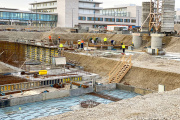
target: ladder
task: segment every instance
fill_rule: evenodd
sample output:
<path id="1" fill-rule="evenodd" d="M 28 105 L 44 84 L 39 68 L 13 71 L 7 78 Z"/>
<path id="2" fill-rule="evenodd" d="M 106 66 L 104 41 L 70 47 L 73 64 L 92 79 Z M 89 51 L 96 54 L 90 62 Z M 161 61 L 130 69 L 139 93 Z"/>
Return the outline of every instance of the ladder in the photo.
<path id="1" fill-rule="evenodd" d="M 125 58 L 125 54 L 115 66 L 109 73 L 109 83 L 120 83 L 123 78 L 131 68 L 132 67 L 131 58 L 133 56 L 130 55 L 126 60 Z"/>

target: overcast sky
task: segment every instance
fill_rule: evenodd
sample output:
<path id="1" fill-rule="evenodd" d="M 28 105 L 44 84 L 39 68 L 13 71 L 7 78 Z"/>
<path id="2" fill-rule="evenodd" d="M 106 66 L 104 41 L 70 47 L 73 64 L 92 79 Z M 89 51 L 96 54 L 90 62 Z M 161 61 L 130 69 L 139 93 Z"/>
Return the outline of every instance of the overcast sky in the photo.
<path id="1" fill-rule="evenodd" d="M 0 0 L 0 7 L 3 7 L 16 8 L 23 10 L 28 10 L 30 8 L 29 3 L 36 1 L 47 1 L 45 0 Z M 96 1 L 101 1 L 101 2 L 103 1 L 103 6 L 101 7 L 113 7 L 114 5 L 123 4 L 130 4 L 128 3 L 140 5 L 142 4 L 142 1 L 147 1 L 149 0 L 93 0 Z M 180 0 L 176 0 L 176 8 L 180 8 Z"/>

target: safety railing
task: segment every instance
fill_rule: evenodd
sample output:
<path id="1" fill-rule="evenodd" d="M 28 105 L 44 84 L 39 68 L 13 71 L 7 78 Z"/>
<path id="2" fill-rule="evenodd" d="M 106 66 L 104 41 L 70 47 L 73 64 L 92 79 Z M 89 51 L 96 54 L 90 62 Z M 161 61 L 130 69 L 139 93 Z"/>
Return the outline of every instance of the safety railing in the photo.
<path id="1" fill-rule="evenodd" d="M 3 93 L 13 92 L 27 90 L 39 88 L 44 87 L 51 86 L 55 84 L 61 83 L 65 83 L 69 81 L 77 82 L 78 81 L 82 81 L 82 76 L 77 76 L 73 77 L 68 77 L 61 79 L 48 80 L 38 81 L 34 81 L 26 82 L 18 83 L 10 84 L 0 85 L 0 91 L 1 95 Z"/>

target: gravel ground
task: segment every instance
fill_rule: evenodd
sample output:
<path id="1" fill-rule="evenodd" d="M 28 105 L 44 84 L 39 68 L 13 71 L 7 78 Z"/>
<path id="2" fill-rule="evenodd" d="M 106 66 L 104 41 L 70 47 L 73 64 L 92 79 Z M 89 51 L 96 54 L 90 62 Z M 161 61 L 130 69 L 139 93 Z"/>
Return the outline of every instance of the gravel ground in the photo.
<path id="1" fill-rule="evenodd" d="M 94 108 L 88 109 L 84 109 L 66 113 L 54 116 L 44 117 L 46 118 L 40 118 L 40 120 L 91 120 L 124 120 L 128 119 L 133 120 L 150 120 L 154 119 L 163 120 L 176 120 L 180 119 L 180 111 L 179 113 L 180 107 L 180 98 L 179 100 L 180 93 L 180 89 L 176 89 L 176 90 L 163 93 L 159 93 L 151 94 L 144 96 L 138 96 L 134 98 L 130 99 L 124 100 L 106 105 L 102 104 Z"/>

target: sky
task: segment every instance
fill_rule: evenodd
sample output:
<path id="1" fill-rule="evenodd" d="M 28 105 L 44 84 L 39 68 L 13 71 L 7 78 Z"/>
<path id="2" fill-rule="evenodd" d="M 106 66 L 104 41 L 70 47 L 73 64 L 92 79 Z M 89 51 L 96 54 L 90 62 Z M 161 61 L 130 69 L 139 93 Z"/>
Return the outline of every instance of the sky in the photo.
<path id="1" fill-rule="evenodd" d="M 13 8 L 17 8 L 21 10 L 27 10 L 31 8 L 29 5 L 29 3 L 36 1 L 47 1 L 45 0 L 0 0 L 0 7 Z M 130 3 L 132 4 L 141 5 L 143 1 L 149 1 L 147 0 L 95 0 L 93 1 L 98 1 L 103 2 L 103 6 L 101 7 L 113 7 L 114 5 L 125 4 L 130 4 Z M 180 8 L 180 0 L 176 0 L 176 8 Z"/>

